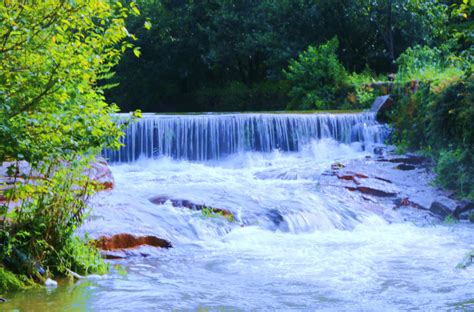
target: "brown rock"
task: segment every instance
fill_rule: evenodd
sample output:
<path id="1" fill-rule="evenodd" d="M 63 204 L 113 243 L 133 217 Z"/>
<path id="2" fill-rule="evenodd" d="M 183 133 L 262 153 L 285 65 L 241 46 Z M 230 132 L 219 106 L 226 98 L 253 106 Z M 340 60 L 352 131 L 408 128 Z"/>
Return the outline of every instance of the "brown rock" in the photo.
<path id="1" fill-rule="evenodd" d="M 110 251 L 111 250 L 119 250 L 136 248 L 140 246 L 145 245 L 162 248 L 168 248 L 172 247 L 171 243 L 163 239 L 151 235 L 145 236 L 135 236 L 131 234 L 124 233 L 106 237 L 108 236 L 102 236 L 97 239 L 95 243 L 98 248 L 104 250 Z"/>

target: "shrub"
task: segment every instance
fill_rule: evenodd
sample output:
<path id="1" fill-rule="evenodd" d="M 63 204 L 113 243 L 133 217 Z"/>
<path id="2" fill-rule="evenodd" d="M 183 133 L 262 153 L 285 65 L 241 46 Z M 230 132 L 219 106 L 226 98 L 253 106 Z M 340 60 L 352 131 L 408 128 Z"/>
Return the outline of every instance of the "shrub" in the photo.
<path id="1" fill-rule="evenodd" d="M 412 48 L 409 48 L 403 53 L 399 57 L 396 61 L 398 67 L 398 71 L 395 79 L 402 85 L 409 81 L 416 80 L 431 84 L 432 88 L 436 88 L 439 84 L 449 82 L 455 80 L 459 80 L 464 74 L 461 63 L 462 61 L 442 48 L 432 48 L 425 46 L 416 46 Z"/>
<path id="2" fill-rule="evenodd" d="M 353 108 L 370 108 L 374 101 L 376 97 L 380 95 L 378 90 L 373 88 L 372 83 L 375 83 L 374 74 L 369 71 L 368 69 L 361 73 L 353 73 L 348 76 L 348 82 L 352 87 L 354 91 L 348 94 L 348 99 L 351 104 Z"/>
<path id="3" fill-rule="evenodd" d="M 447 188 L 457 190 L 461 197 L 467 197 L 474 201 L 474 174 L 472 157 L 471 152 L 473 151 L 461 150 L 459 148 L 451 151 L 447 150 L 440 151 L 436 167 L 437 177 L 436 181 L 442 186 Z"/>
<path id="4" fill-rule="evenodd" d="M 288 69 L 284 71 L 284 75 L 289 82 L 290 86 L 289 96 L 292 98 L 289 107 L 291 109 L 299 108 L 302 109 L 333 109 L 341 107 L 350 88 L 347 79 L 347 74 L 345 69 L 338 59 L 336 53 L 338 46 L 338 40 L 335 38 L 317 47 L 310 46 L 295 59 L 290 60 Z"/>
<path id="5" fill-rule="evenodd" d="M 436 182 L 440 185 L 457 191 L 458 196 L 474 199 L 474 129 L 471 124 L 474 119 L 474 77 L 464 75 L 462 63 L 457 63 L 456 58 L 445 53 L 438 49 L 430 49 L 426 47 L 417 47 L 407 50 L 398 60 L 400 71 L 397 79 L 423 79 L 417 91 L 413 93 L 400 92 L 394 95 L 398 100 L 390 116 L 394 127 L 394 141 L 402 150 L 421 150 L 434 158 L 437 162 L 435 170 L 437 174 Z"/>

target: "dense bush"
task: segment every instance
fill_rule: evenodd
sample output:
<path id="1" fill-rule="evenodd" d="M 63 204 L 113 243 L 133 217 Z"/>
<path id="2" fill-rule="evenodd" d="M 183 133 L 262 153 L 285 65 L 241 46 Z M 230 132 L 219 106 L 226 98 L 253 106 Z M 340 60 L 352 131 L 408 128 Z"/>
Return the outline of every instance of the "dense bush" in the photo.
<path id="1" fill-rule="evenodd" d="M 380 81 L 384 81 L 384 79 L 377 79 L 374 73 L 370 72 L 371 71 L 367 69 L 360 73 L 353 73 L 348 76 L 348 82 L 351 87 L 351 89 L 347 96 L 347 103 L 345 105 L 351 108 L 365 109 L 370 108 L 377 96 L 383 95 L 380 88 L 374 88 L 373 83 Z"/>
<path id="2" fill-rule="evenodd" d="M 350 88 L 347 79 L 348 75 L 344 67 L 338 59 L 336 52 L 339 44 L 337 38 L 335 38 L 317 47 L 310 46 L 295 59 L 290 60 L 288 68 L 285 72 L 286 79 L 288 80 L 291 88 L 289 94 L 291 100 L 289 108 L 315 109 L 333 109 L 341 107 Z"/>
<path id="3" fill-rule="evenodd" d="M 460 79 L 464 74 L 462 60 L 461 60 L 448 52 L 447 47 L 437 48 L 432 48 L 425 46 L 416 46 L 409 48 L 401 54 L 397 60 L 398 70 L 396 77 L 398 82 L 402 85 L 407 82 L 415 80 L 421 81 L 425 83 L 430 83 L 432 87 L 442 87 L 453 80 Z"/>
<path id="4" fill-rule="evenodd" d="M 440 185 L 457 191 L 459 196 L 474 199 L 474 128 L 472 124 L 474 117 L 474 77 L 465 74 L 462 63 L 452 56 L 444 55 L 437 49 L 415 47 L 402 55 L 398 61 L 400 65 L 400 77 L 408 77 L 412 79 L 424 79 L 415 93 L 406 93 L 401 89 L 395 96 L 398 100 L 394 110 L 391 114 L 391 118 L 394 125 L 394 139 L 401 150 L 421 150 L 430 155 L 438 162 L 435 169 L 438 174 L 437 181 Z"/>

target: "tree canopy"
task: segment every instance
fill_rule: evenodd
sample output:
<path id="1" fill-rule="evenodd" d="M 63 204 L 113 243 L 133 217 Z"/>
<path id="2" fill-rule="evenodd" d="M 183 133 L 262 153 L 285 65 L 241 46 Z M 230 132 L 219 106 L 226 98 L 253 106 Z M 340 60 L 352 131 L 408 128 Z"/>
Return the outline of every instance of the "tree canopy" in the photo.
<path id="1" fill-rule="evenodd" d="M 129 18 L 127 27 L 139 37 L 137 44 L 142 47 L 142 56 L 137 60 L 130 51 L 118 67 L 116 81 L 120 86 L 106 94 L 109 98 L 119 104 L 122 109 L 142 108 L 148 111 L 179 111 L 284 109 L 288 103 L 288 89 L 283 72 L 290 60 L 310 46 L 318 46 L 335 37 L 340 41 L 336 54 L 348 72 L 362 72 L 368 69 L 376 74 L 396 72 L 396 58 L 408 48 L 417 44 L 433 46 L 446 43 L 454 30 L 466 27 L 463 20 L 451 14 L 455 9 L 453 5 L 464 1 L 434 0 L 304 0 L 261 1 L 247 0 L 161 1 L 141 0 L 136 3 L 144 13 L 140 16 Z M 148 19 L 154 27 L 147 32 L 143 26 Z M 465 48 L 466 44 L 459 40 L 458 44 Z"/>

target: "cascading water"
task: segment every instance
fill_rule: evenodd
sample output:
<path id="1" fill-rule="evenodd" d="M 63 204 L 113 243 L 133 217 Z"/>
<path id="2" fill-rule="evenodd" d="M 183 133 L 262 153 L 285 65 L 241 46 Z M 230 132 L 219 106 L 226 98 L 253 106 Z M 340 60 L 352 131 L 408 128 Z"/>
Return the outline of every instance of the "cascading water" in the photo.
<path id="1" fill-rule="evenodd" d="M 460 226 L 453 229 L 445 225 L 421 227 L 403 221 L 399 214 L 379 198 L 364 198 L 342 187 L 325 186 L 322 179 L 333 164 L 353 162 L 372 166 L 376 177 L 378 172 L 372 145 L 383 143 L 387 128 L 377 124 L 372 113 L 330 115 L 268 114 L 147 115 L 128 129 L 124 141 L 126 146 L 116 152 L 106 151 L 117 184 L 112 191 L 99 194 L 93 199 L 91 216 L 78 233 L 89 232 L 92 237 L 121 233 L 156 236 L 171 241 L 174 247 L 167 250 L 145 250 L 149 256 L 113 261 L 112 273 L 104 278 L 88 280 L 52 294 L 39 292 L 11 302 L 23 302 L 25 311 L 30 309 L 29 302 L 34 302 L 34 309 L 67 309 L 128 311 L 181 310 L 315 310 L 376 311 L 417 309 L 438 310 L 473 309 L 472 281 L 473 267 L 460 271 L 453 268 L 472 246 L 474 234 L 472 227 Z M 172 200 L 188 201 L 200 205 L 225 209 L 233 213 L 235 221 L 231 222 L 221 217 L 210 217 L 197 210 L 174 206 Z M 113 267 L 119 263 L 128 274 L 118 274 Z"/>
<path id="2" fill-rule="evenodd" d="M 178 159 L 199 160 L 219 159 L 230 154 L 249 151 L 269 152 L 275 149 L 286 151 L 298 151 L 312 140 L 330 138 L 342 143 L 361 142 L 365 144 L 383 143 L 384 136 L 380 129 L 380 125 L 375 122 L 375 113 L 361 113 L 359 114 L 217 114 L 195 115 L 164 115 L 144 114 L 143 118 L 137 122 L 131 124 L 128 128 L 123 142 L 125 146 L 118 151 L 105 151 L 103 155 L 112 162 L 122 162 L 133 161 L 141 157 L 155 158 L 162 156 L 167 156 Z"/>

